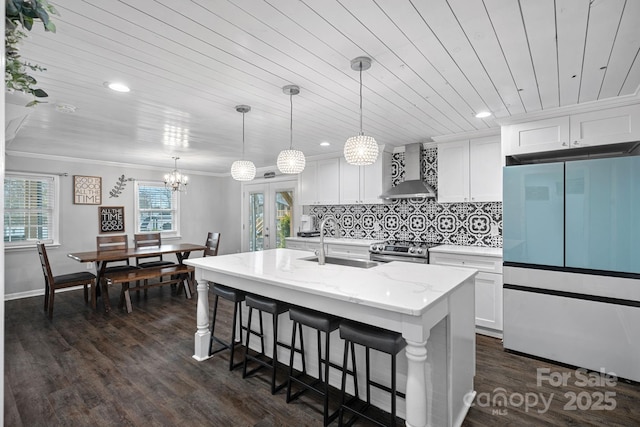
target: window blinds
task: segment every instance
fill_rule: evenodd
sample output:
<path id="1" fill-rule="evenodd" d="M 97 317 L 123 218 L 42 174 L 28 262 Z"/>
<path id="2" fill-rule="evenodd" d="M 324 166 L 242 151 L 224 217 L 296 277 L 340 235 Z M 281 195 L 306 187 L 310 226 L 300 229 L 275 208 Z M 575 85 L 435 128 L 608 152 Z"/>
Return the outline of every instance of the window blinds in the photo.
<path id="1" fill-rule="evenodd" d="M 12 243 L 38 240 L 47 243 L 52 243 L 53 239 L 54 213 L 56 200 L 55 195 L 54 181 L 53 177 L 37 176 L 12 176 L 7 174 L 4 183 L 4 196 L 5 200 L 4 213 L 4 242 L 10 245 Z"/>

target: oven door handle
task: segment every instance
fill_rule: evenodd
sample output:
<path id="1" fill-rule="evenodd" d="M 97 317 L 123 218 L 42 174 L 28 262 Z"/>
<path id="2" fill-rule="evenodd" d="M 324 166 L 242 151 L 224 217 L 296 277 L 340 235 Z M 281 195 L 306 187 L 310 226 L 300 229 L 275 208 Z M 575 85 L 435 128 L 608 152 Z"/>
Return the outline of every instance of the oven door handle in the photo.
<path id="1" fill-rule="evenodd" d="M 387 262 L 397 261 L 412 262 L 425 262 L 422 260 L 418 260 L 414 258 L 408 257 L 403 257 L 390 255 L 376 254 L 370 254 L 370 260 L 374 261 Z"/>

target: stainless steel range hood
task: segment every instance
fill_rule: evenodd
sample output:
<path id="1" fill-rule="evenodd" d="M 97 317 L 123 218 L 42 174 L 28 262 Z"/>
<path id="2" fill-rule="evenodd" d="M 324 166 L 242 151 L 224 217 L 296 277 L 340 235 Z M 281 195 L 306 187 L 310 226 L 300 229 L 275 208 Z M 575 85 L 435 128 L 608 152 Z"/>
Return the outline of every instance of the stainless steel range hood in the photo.
<path id="1" fill-rule="evenodd" d="M 436 198 L 436 191 L 427 183 L 422 180 L 421 175 L 421 143 L 416 143 L 405 146 L 405 180 L 382 194 L 378 197 L 385 200 L 409 199 L 418 198 Z"/>

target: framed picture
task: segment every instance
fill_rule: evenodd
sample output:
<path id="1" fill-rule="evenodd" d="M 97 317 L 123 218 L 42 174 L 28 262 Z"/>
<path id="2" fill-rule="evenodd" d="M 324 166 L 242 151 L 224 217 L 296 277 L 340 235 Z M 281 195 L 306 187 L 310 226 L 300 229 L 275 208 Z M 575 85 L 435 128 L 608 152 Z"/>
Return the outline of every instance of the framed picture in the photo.
<path id="1" fill-rule="evenodd" d="M 124 211 L 124 206 L 119 206 L 115 207 L 111 206 L 99 206 L 99 233 L 121 232 L 125 232 Z"/>
<path id="2" fill-rule="evenodd" d="M 74 175 L 73 178 L 74 204 L 101 205 L 101 177 L 89 176 L 84 176 Z"/>

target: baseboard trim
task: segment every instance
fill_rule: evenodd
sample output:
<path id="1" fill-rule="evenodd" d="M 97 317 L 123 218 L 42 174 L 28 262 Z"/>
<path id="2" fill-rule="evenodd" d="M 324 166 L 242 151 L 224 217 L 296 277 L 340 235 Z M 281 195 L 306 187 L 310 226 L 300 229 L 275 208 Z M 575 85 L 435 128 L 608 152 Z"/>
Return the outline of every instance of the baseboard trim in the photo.
<path id="1" fill-rule="evenodd" d="M 38 290 L 33 290 L 8 294 L 5 294 L 4 300 L 7 301 L 20 299 L 33 297 L 40 296 L 44 296 L 44 289 L 40 289 Z M 70 288 L 65 288 L 56 290 L 56 293 L 71 291 L 80 289 L 84 289 L 82 285 Z"/>

